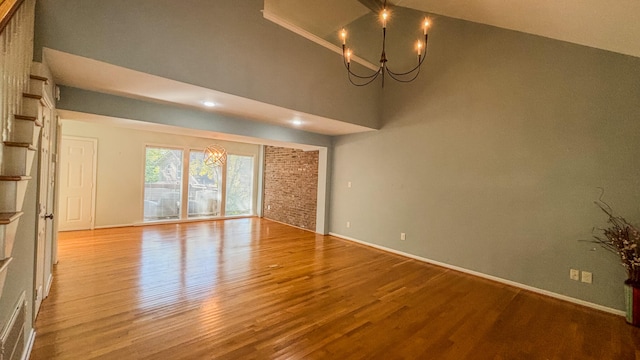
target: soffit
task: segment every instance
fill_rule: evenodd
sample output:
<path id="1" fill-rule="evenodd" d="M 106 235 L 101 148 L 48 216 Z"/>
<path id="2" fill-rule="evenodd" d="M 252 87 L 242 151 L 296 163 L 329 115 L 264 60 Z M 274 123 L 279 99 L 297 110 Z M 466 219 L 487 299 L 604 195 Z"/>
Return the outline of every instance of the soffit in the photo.
<path id="1" fill-rule="evenodd" d="M 165 78 L 51 49 L 44 48 L 44 57 L 51 71 L 56 84 L 87 90 L 150 101 L 154 101 L 226 115 L 331 136 L 350 134 L 374 130 L 366 127 L 281 107 Z M 203 101 L 213 101 L 217 106 L 209 108 L 204 105 Z"/>

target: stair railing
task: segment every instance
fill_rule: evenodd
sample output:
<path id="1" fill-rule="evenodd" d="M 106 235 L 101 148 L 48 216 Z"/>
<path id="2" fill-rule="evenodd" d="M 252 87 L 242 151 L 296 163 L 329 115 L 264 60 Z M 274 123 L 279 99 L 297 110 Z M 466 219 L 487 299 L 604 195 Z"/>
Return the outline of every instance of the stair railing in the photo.
<path id="1" fill-rule="evenodd" d="M 20 113 L 22 103 L 23 93 L 28 90 L 29 78 L 33 54 L 34 22 L 34 14 L 35 0 L 0 0 L 0 128 L 2 132 L 1 141 L 7 141 L 10 137 L 13 127 L 14 115 Z"/>

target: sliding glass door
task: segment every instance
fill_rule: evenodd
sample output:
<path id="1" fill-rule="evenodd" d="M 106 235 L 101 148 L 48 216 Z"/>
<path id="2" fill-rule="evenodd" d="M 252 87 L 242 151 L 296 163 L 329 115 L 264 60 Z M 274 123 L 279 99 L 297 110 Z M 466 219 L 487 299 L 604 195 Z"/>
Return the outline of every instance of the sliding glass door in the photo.
<path id="1" fill-rule="evenodd" d="M 255 175 L 254 168 L 254 157 L 229 153 L 225 166 L 210 166 L 204 164 L 204 152 L 200 150 L 174 149 L 147 145 L 145 152 L 144 187 L 144 213 L 143 218 L 146 223 L 156 221 L 254 215 L 254 194 Z"/>
<path id="2" fill-rule="evenodd" d="M 183 154 L 182 150 L 165 148 L 147 147 L 146 149 L 144 182 L 144 221 L 150 221 L 179 219 L 181 212 L 181 195 L 183 163 L 182 165 Z"/>
<path id="3" fill-rule="evenodd" d="M 188 193 L 188 218 L 208 217 L 221 216 L 222 174 L 222 166 L 209 166 L 204 164 L 204 151 L 190 151 L 189 168 Z"/>
<path id="4" fill-rule="evenodd" d="M 226 215 L 247 215 L 252 214 L 253 194 L 253 173 L 254 165 L 252 156 L 229 155 L 227 161 L 226 192 L 226 196 L 225 211 Z"/>

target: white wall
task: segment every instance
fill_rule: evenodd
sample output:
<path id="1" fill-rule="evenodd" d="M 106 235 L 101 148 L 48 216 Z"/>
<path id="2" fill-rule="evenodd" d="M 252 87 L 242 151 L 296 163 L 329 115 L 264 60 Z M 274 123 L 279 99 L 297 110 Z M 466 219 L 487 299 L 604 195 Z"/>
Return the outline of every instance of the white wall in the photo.
<path id="1" fill-rule="evenodd" d="M 63 136 L 73 136 L 93 138 L 98 139 L 96 207 L 95 227 L 103 227 L 138 224 L 143 221 L 143 204 L 145 145 L 163 146 L 177 148 L 203 150 L 207 146 L 215 142 L 225 147 L 229 153 L 233 154 L 254 156 L 254 204 L 252 208 L 256 209 L 255 194 L 259 193 L 257 180 L 258 172 L 260 145 L 230 142 L 180 135 L 115 127 L 109 124 L 101 124 L 69 120 L 63 120 L 62 131 Z"/>

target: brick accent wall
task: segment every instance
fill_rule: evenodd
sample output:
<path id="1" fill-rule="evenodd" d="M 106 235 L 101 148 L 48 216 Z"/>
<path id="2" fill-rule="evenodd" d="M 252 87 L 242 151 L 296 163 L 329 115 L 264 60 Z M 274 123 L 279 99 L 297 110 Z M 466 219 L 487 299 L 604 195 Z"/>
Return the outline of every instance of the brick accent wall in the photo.
<path id="1" fill-rule="evenodd" d="M 264 204 L 263 213 L 265 218 L 281 222 L 295 226 L 315 231 L 316 222 L 318 168 L 319 151 L 304 151 L 295 149 L 266 146 L 264 156 Z"/>

